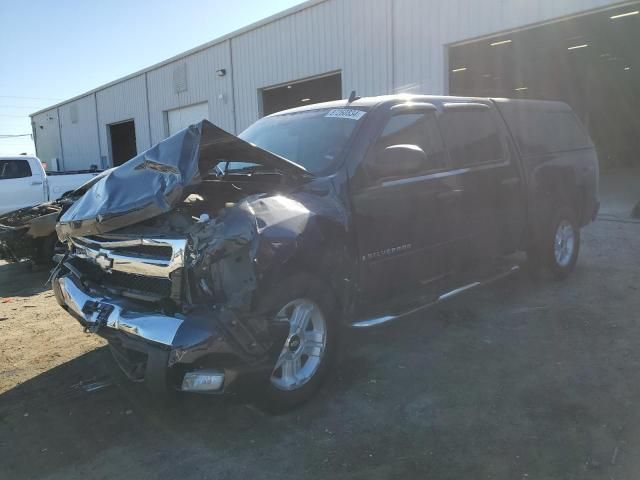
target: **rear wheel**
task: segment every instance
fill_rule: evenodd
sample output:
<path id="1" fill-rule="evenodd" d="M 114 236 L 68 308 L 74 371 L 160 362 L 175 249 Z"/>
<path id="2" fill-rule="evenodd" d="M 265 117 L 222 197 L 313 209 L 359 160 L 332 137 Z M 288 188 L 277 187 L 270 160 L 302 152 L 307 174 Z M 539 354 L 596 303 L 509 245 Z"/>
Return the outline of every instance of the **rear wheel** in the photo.
<path id="1" fill-rule="evenodd" d="M 574 213 L 569 207 L 560 207 L 546 228 L 542 233 L 542 237 L 537 245 L 533 246 L 528 252 L 529 262 L 534 268 L 543 267 L 559 279 L 565 279 L 573 270 L 577 262 L 580 246 L 580 229 Z"/>
<path id="2" fill-rule="evenodd" d="M 269 382 L 266 388 L 266 409 L 276 412 L 286 411 L 306 401 L 316 392 L 328 373 L 328 366 L 332 362 L 336 348 L 336 311 L 333 299 L 329 290 L 323 283 L 305 275 L 299 275 L 290 278 L 274 289 L 264 302 L 268 304 L 266 311 L 273 315 L 274 321 L 288 323 L 289 331 L 270 375 Z"/>

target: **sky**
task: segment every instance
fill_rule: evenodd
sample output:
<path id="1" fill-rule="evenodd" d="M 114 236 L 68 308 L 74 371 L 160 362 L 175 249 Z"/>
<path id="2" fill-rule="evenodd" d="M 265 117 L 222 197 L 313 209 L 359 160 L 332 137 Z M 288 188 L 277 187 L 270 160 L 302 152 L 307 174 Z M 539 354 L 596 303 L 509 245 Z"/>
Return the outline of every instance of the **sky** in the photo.
<path id="1" fill-rule="evenodd" d="M 0 0 L 0 155 L 13 155 L 21 153 L 36 153 L 30 137 L 16 138 L 2 138 L 7 135 L 31 134 L 29 114 L 107 83 L 219 37 L 302 2 L 302 0 L 145 0 L 118 0 L 98 1 L 76 0 Z"/>

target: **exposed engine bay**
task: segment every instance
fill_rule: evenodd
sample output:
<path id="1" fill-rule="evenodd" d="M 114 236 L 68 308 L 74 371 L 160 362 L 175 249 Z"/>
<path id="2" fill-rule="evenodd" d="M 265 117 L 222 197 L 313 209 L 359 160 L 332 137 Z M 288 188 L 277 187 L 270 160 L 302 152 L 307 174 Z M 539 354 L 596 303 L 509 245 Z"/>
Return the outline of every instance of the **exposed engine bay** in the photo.
<path id="1" fill-rule="evenodd" d="M 170 212 L 106 234 L 68 238 L 69 252 L 64 264 L 103 286 L 107 286 L 112 293 L 143 301 L 158 303 L 162 308 L 173 312 L 186 309 L 188 305 L 215 302 L 238 308 L 249 305 L 248 297 L 255 288 L 255 267 L 253 263 L 257 253 L 259 224 L 266 226 L 265 220 L 256 215 L 256 211 L 283 200 L 283 192 L 292 188 L 282 184 L 280 176 L 266 174 L 237 180 L 206 180 L 195 189 L 199 193 L 191 193 Z M 181 255 L 181 267 L 165 272 L 148 272 L 144 264 L 148 261 L 166 260 L 168 265 L 175 261 L 174 255 Z M 114 263 L 109 257 L 109 249 L 116 256 L 125 257 L 126 268 L 122 268 L 117 258 Z M 95 258 L 85 253 L 92 243 L 100 251 Z M 181 239 L 184 243 L 184 250 L 173 252 L 171 245 L 180 244 Z M 123 247 L 117 246 L 117 242 L 139 242 L 138 246 L 128 244 Z"/>
<path id="2" fill-rule="evenodd" d="M 65 198 L 55 202 L 42 204 L 7 213 L 0 217 L 0 257 L 11 262 L 15 262 L 25 259 L 31 259 L 38 263 L 47 263 L 51 261 L 57 239 L 55 228 L 57 220 L 64 207 Z"/>

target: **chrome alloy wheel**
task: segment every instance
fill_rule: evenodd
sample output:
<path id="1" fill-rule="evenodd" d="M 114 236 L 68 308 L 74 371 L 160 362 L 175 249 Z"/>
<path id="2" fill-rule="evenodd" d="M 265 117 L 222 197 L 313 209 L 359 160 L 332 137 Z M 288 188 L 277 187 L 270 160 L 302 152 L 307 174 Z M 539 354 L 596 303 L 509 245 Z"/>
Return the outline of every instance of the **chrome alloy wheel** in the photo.
<path id="1" fill-rule="evenodd" d="M 565 267 L 569 265 L 574 253 L 576 241 L 576 237 L 574 229 L 571 223 L 564 219 L 558 226 L 556 230 L 554 245 L 554 253 L 557 264 L 562 267 Z"/>
<path id="2" fill-rule="evenodd" d="M 310 300 L 306 299 L 297 299 L 290 302 L 281 309 L 276 316 L 277 320 L 288 321 L 290 329 L 282 350 L 271 375 L 271 382 L 278 389 L 288 391 L 298 389 L 312 378 L 321 364 L 326 348 L 327 331 L 325 319 L 319 306 Z"/>

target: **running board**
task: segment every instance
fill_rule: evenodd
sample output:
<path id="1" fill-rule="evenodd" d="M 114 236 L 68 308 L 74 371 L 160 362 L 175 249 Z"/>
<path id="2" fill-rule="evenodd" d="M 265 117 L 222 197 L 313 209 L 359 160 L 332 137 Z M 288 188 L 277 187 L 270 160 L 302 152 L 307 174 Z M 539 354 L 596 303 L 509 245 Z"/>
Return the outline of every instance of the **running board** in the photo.
<path id="1" fill-rule="evenodd" d="M 520 266 L 513 266 L 508 270 L 497 275 L 482 281 L 477 281 L 450 291 L 439 296 L 437 300 L 406 311 L 402 313 L 389 315 L 367 319 L 356 322 L 351 325 L 352 328 L 361 329 L 370 328 L 388 323 L 410 315 L 414 314 L 455 297 L 465 292 L 481 286 L 485 286 L 502 279 L 520 270 Z"/>

